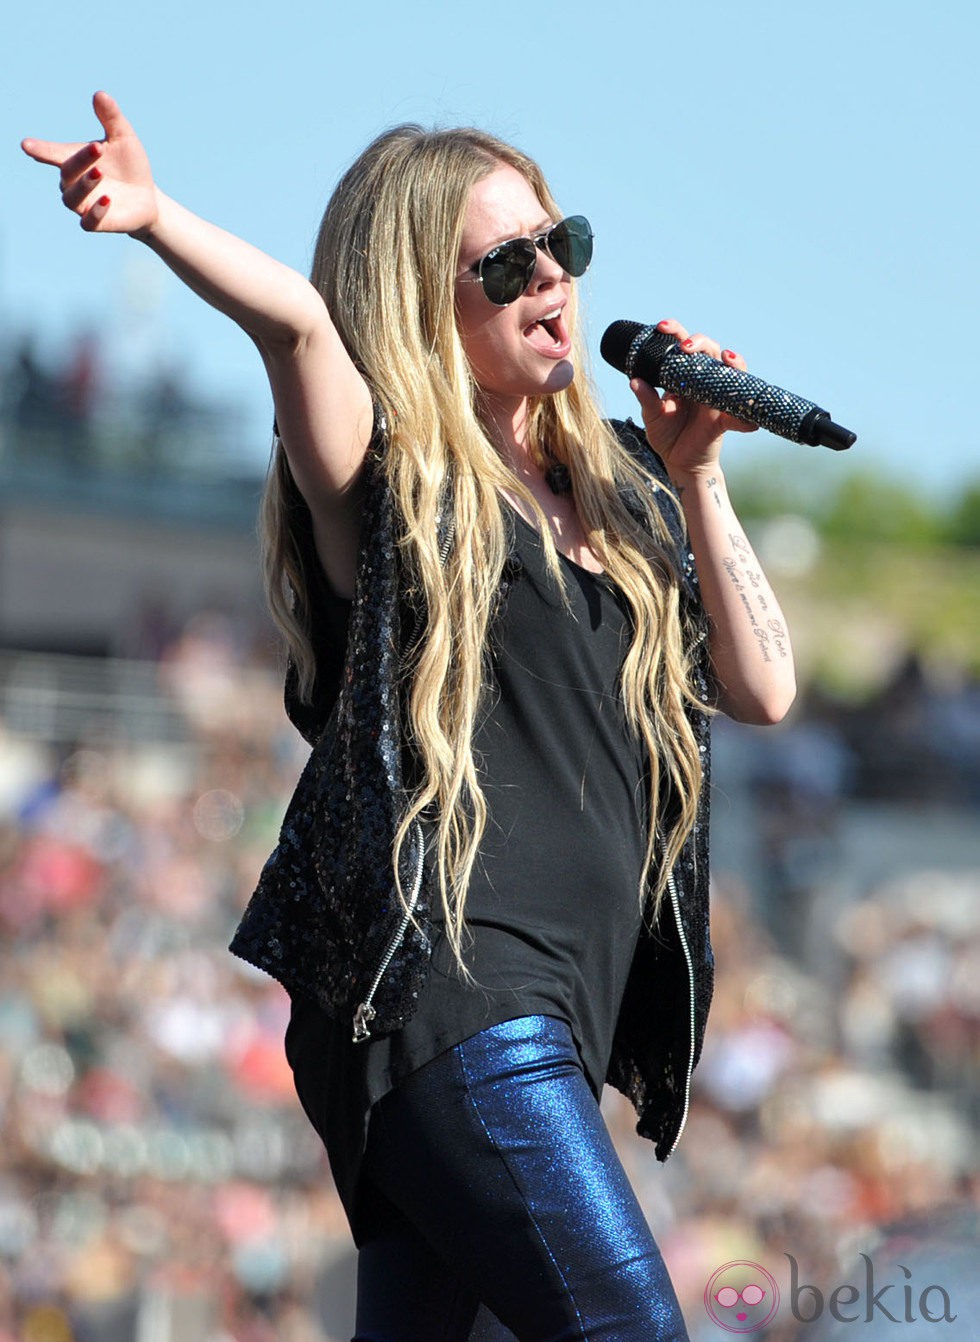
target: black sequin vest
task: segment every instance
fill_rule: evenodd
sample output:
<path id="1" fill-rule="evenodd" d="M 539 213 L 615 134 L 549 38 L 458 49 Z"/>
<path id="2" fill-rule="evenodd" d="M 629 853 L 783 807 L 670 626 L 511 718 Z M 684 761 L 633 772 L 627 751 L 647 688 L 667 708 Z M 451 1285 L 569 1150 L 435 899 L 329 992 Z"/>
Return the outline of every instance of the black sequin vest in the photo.
<path id="1" fill-rule="evenodd" d="M 327 686 L 316 713 L 290 713 L 314 746 L 289 805 L 278 841 L 231 943 L 232 952 L 278 979 L 290 992 L 310 996 L 333 1018 L 349 1021 L 355 1038 L 399 1029 L 412 1014 L 428 970 L 430 895 L 423 873 L 421 834 L 410 833 L 401 850 L 401 885 L 413 902 L 410 919 L 397 893 L 392 860 L 394 838 L 405 804 L 399 674 L 402 614 L 394 502 L 376 452 L 366 462 L 368 481 L 346 655 L 338 683 Z M 620 1011 L 607 1081 L 629 1097 L 638 1112 L 638 1132 L 656 1141 L 656 1155 L 664 1161 L 675 1147 L 687 1115 L 691 1074 L 700 1055 L 714 980 L 708 918 L 708 800 L 710 773 L 709 717 L 692 708 L 689 715 L 700 749 L 704 775 L 697 820 L 675 868 L 655 926 L 641 933 Z M 674 543 L 690 627 L 701 630 L 696 659 L 697 690 L 707 704 L 710 690 L 706 629 L 693 559 L 663 465 L 632 421 L 613 423 L 619 438 L 653 477 L 656 501 Z M 287 682 L 287 707 L 298 708 Z"/>

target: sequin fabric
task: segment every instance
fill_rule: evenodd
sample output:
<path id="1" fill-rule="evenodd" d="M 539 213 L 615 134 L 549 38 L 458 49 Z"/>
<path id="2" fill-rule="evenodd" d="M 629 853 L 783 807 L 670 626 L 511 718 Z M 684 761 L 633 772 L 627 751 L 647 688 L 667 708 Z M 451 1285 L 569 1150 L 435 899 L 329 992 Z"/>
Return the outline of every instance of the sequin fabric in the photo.
<path id="1" fill-rule="evenodd" d="M 289 990 L 310 994 L 331 1016 L 350 1019 L 368 995 L 381 962 L 394 942 L 392 958 L 372 998 L 375 1030 L 397 1030 L 411 1014 L 428 965 L 428 903 L 425 888 L 402 935 L 403 909 L 394 878 L 393 843 L 404 796 L 398 687 L 400 610 L 393 502 L 379 460 L 370 457 L 362 536 L 342 681 L 332 713 L 315 744 L 290 803 L 279 838 L 231 944 L 231 951 L 278 978 Z M 402 846 L 402 884 L 407 890 L 419 851 L 410 839 Z"/>
<path id="2" fill-rule="evenodd" d="M 428 970 L 431 895 L 425 880 L 413 919 L 400 931 L 404 919 L 393 873 L 393 841 L 405 799 L 398 678 L 403 614 L 394 506 L 376 445 L 367 462 L 369 476 L 346 658 L 336 703 L 316 741 L 288 808 L 279 838 L 230 946 L 233 953 L 276 977 L 288 990 L 312 997 L 331 1017 L 349 1022 L 369 993 L 388 951 L 393 953 L 372 997 L 374 1033 L 399 1029 L 412 1014 Z M 704 776 L 696 823 L 673 874 L 677 900 L 663 899 L 656 925 L 641 932 L 619 1018 L 607 1080 L 631 1099 L 638 1113 L 637 1131 L 655 1142 L 658 1159 L 668 1159 L 686 1119 L 690 1074 L 700 1054 L 712 991 L 713 969 L 708 920 L 708 800 L 711 773 L 708 715 L 692 708 L 689 714 L 701 753 Z M 629 420 L 612 424 L 625 446 L 640 459 L 655 481 L 655 498 L 676 550 L 690 628 L 696 632 L 696 685 L 706 705 L 710 700 L 710 675 L 705 624 L 693 558 L 663 464 L 647 445 L 642 431 Z M 403 883 L 407 884 L 418 852 L 410 841 L 403 846 Z M 512 560 L 504 571 L 504 587 L 520 579 L 520 564 Z"/>
<path id="3" fill-rule="evenodd" d="M 663 899 L 656 925 L 641 932 L 622 1003 L 607 1080 L 630 1099 L 638 1113 L 637 1132 L 654 1141 L 657 1158 L 664 1162 L 674 1149 L 686 1119 L 691 1074 L 700 1056 L 713 989 L 714 963 L 709 930 L 709 871 L 710 721 L 708 714 L 692 708 L 688 713 L 701 757 L 703 779 L 696 820 L 673 872 L 677 900 Z M 656 499 L 679 558 L 687 620 L 696 642 L 694 675 L 696 691 L 707 707 L 713 699 L 707 636 L 708 632 L 693 555 L 688 548 L 683 516 L 661 459 L 648 447 L 643 430 L 630 420 L 612 423 L 619 437 L 655 480 Z"/>

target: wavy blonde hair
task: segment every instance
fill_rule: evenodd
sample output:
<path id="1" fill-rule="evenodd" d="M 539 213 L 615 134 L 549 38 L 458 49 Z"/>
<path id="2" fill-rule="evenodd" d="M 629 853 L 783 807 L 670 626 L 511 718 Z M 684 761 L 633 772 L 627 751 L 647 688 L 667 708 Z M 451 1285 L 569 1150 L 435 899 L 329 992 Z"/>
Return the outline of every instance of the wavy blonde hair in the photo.
<path id="1" fill-rule="evenodd" d="M 457 331 L 453 286 L 470 188 L 503 163 L 519 170 L 553 218 L 561 217 L 542 174 L 533 160 L 494 137 L 473 129 L 433 131 L 405 124 L 376 138 L 343 177 L 330 200 L 319 232 L 311 275 L 347 348 L 386 413 L 389 446 L 382 460 L 401 520 L 400 542 L 409 598 L 426 612 L 421 635 L 408 651 L 404 669 L 407 734 L 419 777 L 397 832 L 395 860 L 411 824 L 425 811 L 438 816 L 436 868 L 449 939 L 461 968 L 466 890 L 488 818 L 472 748 L 473 730 L 485 685 L 487 641 L 510 542 L 501 489 L 520 497 L 538 520 L 550 569 L 559 585 L 563 582 L 549 524 L 537 503 L 496 451 L 480 415 L 480 396 Z M 700 757 L 684 706 L 696 703 L 674 549 L 653 497 L 652 482 L 602 419 L 586 379 L 579 374 L 565 391 L 531 401 L 527 421 L 528 446 L 567 465 L 587 542 L 628 601 L 634 633 L 620 675 L 627 721 L 645 745 L 649 766 L 649 832 L 640 898 L 653 889 L 647 916 L 655 919 L 670 870 L 694 822 L 701 779 Z M 263 506 L 265 567 L 270 603 L 298 672 L 300 696 L 310 698 L 315 671 L 306 585 L 293 525 L 296 492 L 279 443 Z M 439 517 L 448 499 L 454 523 L 448 558 L 439 553 Z M 644 530 L 619 497 L 623 486 L 633 487 L 647 515 Z M 586 360 L 577 337 L 572 356 L 579 369 Z"/>

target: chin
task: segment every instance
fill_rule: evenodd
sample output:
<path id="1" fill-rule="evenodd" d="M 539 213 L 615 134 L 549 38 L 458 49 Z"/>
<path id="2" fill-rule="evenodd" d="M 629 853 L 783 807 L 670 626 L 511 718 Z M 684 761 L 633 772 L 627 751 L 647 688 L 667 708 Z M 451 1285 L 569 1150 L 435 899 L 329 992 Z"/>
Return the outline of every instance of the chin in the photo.
<path id="1" fill-rule="evenodd" d="M 572 361 L 565 359 L 556 364 L 547 379 L 542 394 L 553 394 L 565 390 L 574 381 L 575 371 Z"/>

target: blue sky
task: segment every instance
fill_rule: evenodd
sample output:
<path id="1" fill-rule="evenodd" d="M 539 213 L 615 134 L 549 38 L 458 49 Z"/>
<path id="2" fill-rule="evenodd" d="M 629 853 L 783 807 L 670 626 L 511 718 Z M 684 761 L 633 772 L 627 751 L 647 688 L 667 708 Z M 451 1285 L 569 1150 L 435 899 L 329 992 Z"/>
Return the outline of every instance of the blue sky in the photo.
<path id="1" fill-rule="evenodd" d="M 0 334 L 35 331 L 52 359 L 78 327 L 96 326 L 118 376 L 136 376 L 158 359 L 176 360 L 198 391 L 242 406 L 243 455 L 265 459 L 271 411 L 261 365 L 247 338 L 171 280 L 157 259 L 128 239 L 84 236 L 58 202 L 55 175 L 29 162 L 16 147 L 20 137 L 83 138 L 97 133 L 89 96 L 101 86 L 116 95 L 146 143 L 161 187 L 195 210 L 305 271 L 321 210 L 337 176 L 369 139 L 386 126 L 405 120 L 485 126 L 538 157 L 565 209 L 589 215 L 597 237 L 594 267 L 584 282 L 597 383 L 609 414 L 627 414 L 634 403 L 624 380 L 598 359 L 598 339 L 610 320 L 675 317 L 744 353 L 752 371 L 819 402 L 860 435 L 849 462 L 882 465 L 933 492 L 951 492 L 980 473 L 972 327 L 980 297 L 977 165 L 980 122 L 976 64 L 980 7 L 972 0 L 926 6 L 908 0 L 807 3 L 621 0 L 548 6 L 282 0 L 262 7 L 217 0 L 146 7 L 109 1 L 97 7 L 38 0 L 6 16 L 2 126 L 7 152 L 7 204 L 0 227 Z M 761 454 L 822 474 L 841 469 L 841 458 L 757 435 L 732 441 L 728 460 Z"/>

